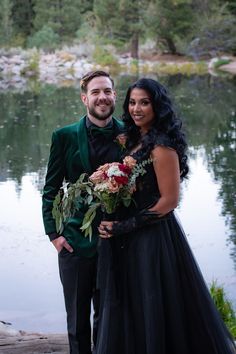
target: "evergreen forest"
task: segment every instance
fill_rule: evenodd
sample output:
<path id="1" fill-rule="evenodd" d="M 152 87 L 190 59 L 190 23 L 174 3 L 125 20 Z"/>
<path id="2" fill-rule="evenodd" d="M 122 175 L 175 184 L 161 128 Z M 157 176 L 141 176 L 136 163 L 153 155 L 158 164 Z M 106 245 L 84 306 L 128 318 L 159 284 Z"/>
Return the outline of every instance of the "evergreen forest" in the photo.
<path id="1" fill-rule="evenodd" d="M 183 54 L 194 58 L 211 57 L 224 53 L 236 55 L 236 0 L 136 0 L 6 0 L 0 0 L 1 11 L 0 16 L 0 47 L 6 49 L 14 47 L 27 49 L 32 47 L 41 48 L 48 51 L 52 51 L 65 45 L 70 46 L 83 43 L 90 43 L 98 45 L 112 45 L 118 53 L 130 53 L 131 57 L 139 59 L 139 46 L 148 42 L 152 42 L 157 53 Z"/>

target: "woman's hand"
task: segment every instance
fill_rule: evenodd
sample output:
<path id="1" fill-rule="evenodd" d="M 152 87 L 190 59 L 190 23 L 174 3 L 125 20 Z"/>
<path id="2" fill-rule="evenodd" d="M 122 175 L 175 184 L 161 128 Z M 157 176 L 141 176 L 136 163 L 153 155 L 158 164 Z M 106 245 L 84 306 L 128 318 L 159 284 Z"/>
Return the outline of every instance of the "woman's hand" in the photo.
<path id="1" fill-rule="evenodd" d="M 103 238 L 109 238 L 113 236 L 112 233 L 113 221 L 102 221 L 98 228 L 99 234 L 100 237 Z"/>

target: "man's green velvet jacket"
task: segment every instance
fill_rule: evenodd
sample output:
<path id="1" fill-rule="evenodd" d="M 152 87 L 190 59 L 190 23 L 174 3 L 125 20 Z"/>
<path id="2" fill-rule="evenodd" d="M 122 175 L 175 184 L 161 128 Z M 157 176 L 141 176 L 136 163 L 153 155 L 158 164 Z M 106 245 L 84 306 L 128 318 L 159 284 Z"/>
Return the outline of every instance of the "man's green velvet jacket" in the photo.
<path id="1" fill-rule="evenodd" d="M 85 172 L 89 174 L 93 173 L 89 159 L 89 150 L 86 123 L 86 117 L 82 117 L 79 121 L 71 125 L 66 126 L 53 132 L 52 141 L 45 184 L 43 194 L 43 208 L 42 206 L 44 226 L 46 234 L 50 234 L 57 233 L 56 228 L 55 221 L 52 216 L 52 212 L 54 199 L 58 192 L 64 180 L 73 183 L 78 179 L 81 174 Z M 75 216 L 68 221 L 65 226 L 62 234 L 73 248 L 75 252 L 82 256 L 89 257 L 95 255 L 98 236 L 97 228 L 94 228 L 94 230 L 91 242 L 90 242 L 88 237 L 85 238 L 80 228 L 84 214 L 82 210 L 77 212 Z M 122 129 L 123 123 L 115 118 L 113 118 L 113 125 L 118 132 Z"/>

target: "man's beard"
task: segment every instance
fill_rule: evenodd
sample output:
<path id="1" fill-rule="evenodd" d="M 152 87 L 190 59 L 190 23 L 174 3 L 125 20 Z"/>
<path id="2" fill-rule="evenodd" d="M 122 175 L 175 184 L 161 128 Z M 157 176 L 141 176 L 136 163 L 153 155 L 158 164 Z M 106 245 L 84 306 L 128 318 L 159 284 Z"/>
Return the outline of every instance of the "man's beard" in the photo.
<path id="1" fill-rule="evenodd" d="M 110 109 L 106 112 L 102 113 L 98 113 L 94 107 L 88 107 L 88 111 L 90 115 L 97 119 L 101 121 L 103 121 L 110 117 L 113 113 L 115 109 L 115 104 L 113 103 L 110 107 Z"/>

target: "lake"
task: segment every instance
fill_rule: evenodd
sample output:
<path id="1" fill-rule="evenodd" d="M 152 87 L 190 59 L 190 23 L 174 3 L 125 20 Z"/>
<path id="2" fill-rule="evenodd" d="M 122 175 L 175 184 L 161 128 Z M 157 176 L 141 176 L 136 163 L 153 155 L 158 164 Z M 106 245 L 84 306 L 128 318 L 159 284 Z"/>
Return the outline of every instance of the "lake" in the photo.
<path id="1" fill-rule="evenodd" d="M 41 216 L 41 197 L 50 145 L 51 134 L 54 129 L 78 120 L 85 110 L 80 102 L 79 82 L 67 83 L 62 87 L 31 82 L 23 89 L 12 88 L 8 90 L 0 91 L 0 192 L 0 234 L 1 246 L 0 269 L 0 320 L 12 323 L 14 328 L 30 331 L 53 332 L 66 332 L 65 314 L 62 290 L 59 278 L 56 251 L 45 236 Z M 189 144 L 190 177 L 181 185 L 181 196 L 177 213 L 207 283 L 217 280 L 218 284 L 224 286 L 227 298 L 231 300 L 236 308 L 236 153 L 236 77 L 193 76 L 189 77 L 178 76 L 160 77 L 159 80 L 168 87 L 178 112 L 182 118 Z M 136 80 L 136 76 L 120 76 L 115 79 L 118 97 L 116 116 L 121 115 L 122 103 L 128 84 Z"/>

